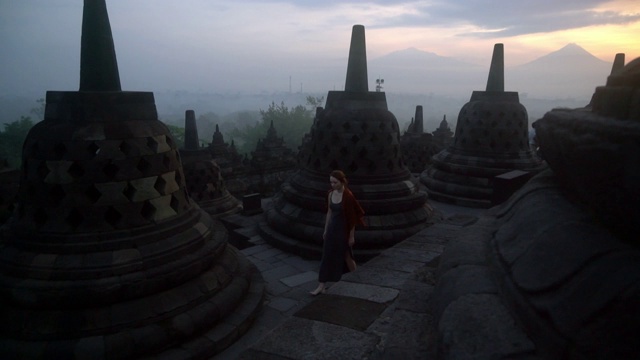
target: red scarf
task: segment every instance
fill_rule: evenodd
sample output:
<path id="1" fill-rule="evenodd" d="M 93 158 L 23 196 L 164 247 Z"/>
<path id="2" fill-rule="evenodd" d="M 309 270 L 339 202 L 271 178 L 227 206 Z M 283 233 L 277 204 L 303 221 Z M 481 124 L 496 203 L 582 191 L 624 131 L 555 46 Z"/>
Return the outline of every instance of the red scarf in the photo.
<path id="1" fill-rule="evenodd" d="M 345 223 L 346 239 L 348 242 L 350 230 L 357 225 L 365 226 L 364 219 L 364 211 L 359 203 L 352 193 L 349 189 L 345 187 L 343 191 L 342 204 L 343 211 L 345 218 Z M 330 196 L 326 197 L 330 202 Z M 330 190 L 329 193 L 330 194 L 334 190 Z"/>

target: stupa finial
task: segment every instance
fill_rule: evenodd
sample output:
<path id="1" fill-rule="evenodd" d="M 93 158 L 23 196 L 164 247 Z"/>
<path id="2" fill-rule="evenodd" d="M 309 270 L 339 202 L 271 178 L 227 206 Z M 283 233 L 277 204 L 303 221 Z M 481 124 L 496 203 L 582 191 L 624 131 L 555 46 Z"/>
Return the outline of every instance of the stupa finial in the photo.
<path id="1" fill-rule="evenodd" d="M 199 150 L 199 143 L 198 132 L 194 110 L 187 110 L 185 113 L 185 129 L 184 150 Z"/>
<path id="2" fill-rule="evenodd" d="M 615 56 L 611 71 L 611 75 L 625 67 L 625 54 L 623 53 L 617 53 Z"/>
<path id="3" fill-rule="evenodd" d="M 494 44 L 494 47 L 490 69 L 488 78 L 487 82 L 486 91 L 493 91 L 504 92 L 504 47 L 502 43 Z"/>
<path id="4" fill-rule="evenodd" d="M 82 32 L 81 43 L 80 91 L 121 91 L 121 87 L 115 51 L 111 29 L 106 6 L 105 0 L 85 0 L 83 10 Z"/>
<path id="5" fill-rule="evenodd" d="M 363 25 L 353 25 L 352 32 L 349 55 L 347 73 L 345 87 L 345 91 L 356 92 L 368 92 L 368 82 L 366 53 L 365 30 Z"/>

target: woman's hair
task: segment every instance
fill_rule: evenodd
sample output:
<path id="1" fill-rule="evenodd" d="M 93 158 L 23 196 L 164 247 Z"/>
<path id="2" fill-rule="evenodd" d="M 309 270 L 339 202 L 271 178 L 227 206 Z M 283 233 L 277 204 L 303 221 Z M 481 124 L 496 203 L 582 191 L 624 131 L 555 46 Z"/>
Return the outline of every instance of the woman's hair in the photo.
<path id="1" fill-rule="evenodd" d="M 348 181 L 343 171 L 339 170 L 335 170 L 331 172 L 330 175 L 331 176 L 335 178 L 345 185 L 349 184 L 348 183 Z"/>

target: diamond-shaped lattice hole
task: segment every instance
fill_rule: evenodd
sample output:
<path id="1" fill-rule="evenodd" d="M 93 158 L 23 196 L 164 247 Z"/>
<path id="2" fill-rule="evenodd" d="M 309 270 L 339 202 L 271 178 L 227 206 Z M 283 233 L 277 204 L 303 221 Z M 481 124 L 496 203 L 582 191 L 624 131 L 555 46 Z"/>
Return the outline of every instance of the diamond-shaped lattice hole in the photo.
<path id="1" fill-rule="evenodd" d="M 349 153 L 349 149 L 346 147 L 341 147 L 340 152 L 341 155 L 343 156 L 347 156 Z"/>
<path id="2" fill-rule="evenodd" d="M 175 171 L 175 180 L 179 187 L 180 186 L 182 185 L 182 177 L 179 171 Z"/>
<path id="3" fill-rule="evenodd" d="M 346 131 L 350 130 L 351 126 L 349 122 L 344 122 L 342 125 L 343 129 Z"/>
<path id="4" fill-rule="evenodd" d="M 140 172 L 144 173 L 150 169 L 151 169 L 152 165 L 144 158 L 141 158 L 137 164 L 136 167 Z"/>
<path id="5" fill-rule="evenodd" d="M 161 176 L 158 176 L 158 177 L 154 185 L 154 187 L 160 194 L 165 195 L 165 191 L 167 183 L 166 182 Z"/>
<path id="6" fill-rule="evenodd" d="M 374 133 L 372 134 L 370 139 L 371 143 L 377 143 L 379 141 L 379 137 Z"/>
<path id="7" fill-rule="evenodd" d="M 135 195 L 137 190 L 133 187 L 129 182 L 123 191 L 123 195 L 126 195 L 124 196 L 132 202 Z"/>
<path id="8" fill-rule="evenodd" d="M 55 145 L 53 149 L 53 153 L 54 159 L 61 160 L 67 152 L 67 149 L 65 145 L 61 143 L 59 143 Z"/>
<path id="9" fill-rule="evenodd" d="M 508 142 L 505 142 L 505 150 L 510 150 L 512 146 L 512 143 L 510 141 L 506 141 Z"/>
<path id="10" fill-rule="evenodd" d="M 368 152 L 366 148 L 362 148 L 358 154 L 360 158 L 366 158 L 368 154 Z"/>
<path id="11" fill-rule="evenodd" d="M 68 169 L 68 173 L 74 178 L 76 179 L 81 178 L 84 174 L 85 173 L 84 169 L 81 165 L 76 162 L 74 162 Z"/>
<path id="12" fill-rule="evenodd" d="M 73 228 L 75 229 L 79 227 L 82 223 L 84 219 L 83 215 L 82 214 L 78 209 L 74 208 L 69 212 L 69 214 L 66 219 L 67 223 Z"/>
<path id="13" fill-rule="evenodd" d="M 60 185 L 55 184 L 49 191 L 49 196 L 54 206 L 59 206 L 66 195 L 64 190 L 61 185 Z"/>
<path id="14" fill-rule="evenodd" d="M 92 159 L 100 153 L 100 147 L 94 142 L 92 142 L 92 143 L 88 145 L 87 149 Z"/>
<path id="15" fill-rule="evenodd" d="M 104 216 L 106 222 L 109 223 L 112 227 L 116 227 L 116 226 L 120 221 L 122 218 L 122 214 L 112 207 L 109 207 L 105 213 Z"/>
<path id="16" fill-rule="evenodd" d="M 141 209 L 141 215 L 146 219 L 150 221 L 152 221 L 156 212 L 156 208 L 148 201 L 145 201 Z"/>
<path id="17" fill-rule="evenodd" d="M 177 213 L 179 213 L 179 209 L 180 201 L 174 196 L 172 196 L 170 203 L 170 207 Z"/>
<path id="18" fill-rule="evenodd" d="M 152 137 L 147 137 L 147 140 L 146 145 L 155 153 L 157 153 L 158 146 L 158 142 Z"/>
<path id="19" fill-rule="evenodd" d="M 351 163 L 348 168 L 350 169 L 348 170 L 352 173 L 356 172 L 358 170 L 358 166 L 355 162 L 351 162 Z"/>
<path id="20" fill-rule="evenodd" d="M 128 142 L 124 141 L 122 142 L 121 142 L 119 146 L 119 150 L 124 154 L 128 156 L 130 155 L 133 149 L 131 145 Z"/>
<path id="21" fill-rule="evenodd" d="M 38 142 L 33 142 L 33 143 L 30 148 L 33 155 L 34 154 L 39 154 L 40 147 L 39 146 Z"/>
<path id="22" fill-rule="evenodd" d="M 118 166 L 117 166 L 111 162 L 109 162 L 103 169 L 104 174 L 106 175 L 108 179 L 113 179 L 117 174 L 119 170 Z"/>
<path id="23" fill-rule="evenodd" d="M 168 153 L 163 156 L 163 167 L 164 165 L 165 169 L 169 170 L 172 168 L 170 168 L 172 163 L 171 158 Z"/>
<path id="24" fill-rule="evenodd" d="M 392 160 L 388 160 L 387 164 L 387 168 L 390 172 L 391 171 L 394 169 L 394 164 Z"/>
<path id="25" fill-rule="evenodd" d="M 99 200 L 102 195 L 100 191 L 94 186 L 92 184 L 85 192 L 85 194 L 89 200 L 93 203 L 95 203 Z"/>
<path id="26" fill-rule="evenodd" d="M 379 127 L 380 130 L 385 131 L 386 129 L 386 124 L 384 122 L 380 122 L 378 127 Z"/>
<path id="27" fill-rule="evenodd" d="M 360 140 L 360 139 L 357 135 L 353 135 L 351 138 L 351 141 L 355 144 L 357 144 Z"/>
<path id="28" fill-rule="evenodd" d="M 37 168 L 37 173 L 39 177 L 39 178 L 43 179 L 47 177 L 50 171 L 47 165 L 46 161 L 41 161 Z"/>
<path id="29" fill-rule="evenodd" d="M 38 225 L 41 225 L 45 223 L 46 222 L 48 218 L 47 214 L 45 210 L 41 208 L 39 208 L 35 210 L 33 220 L 34 218 L 34 222 Z"/>

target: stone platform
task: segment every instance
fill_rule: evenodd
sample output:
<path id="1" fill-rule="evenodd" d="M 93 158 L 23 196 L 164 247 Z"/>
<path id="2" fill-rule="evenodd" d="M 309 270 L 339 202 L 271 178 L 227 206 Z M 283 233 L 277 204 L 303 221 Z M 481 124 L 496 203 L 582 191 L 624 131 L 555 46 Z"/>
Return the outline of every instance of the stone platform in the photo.
<path id="1" fill-rule="evenodd" d="M 458 207 L 448 204 L 434 203 L 434 208 L 440 212 L 445 220 L 422 231 L 390 248 L 365 264 L 361 264 L 355 272 L 344 275 L 340 282 L 331 285 L 326 294 L 315 297 L 308 294 L 316 287 L 319 261 L 305 259 L 282 251 L 267 244 L 258 233 L 258 223 L 263 221 L 264 214 L 245 216 L 238 214 L 221 219 L 230 230 L 230 243 L 238 247 L 245 256 L 258 267 L 266 283 L 266 304 L 249 331 L 229 348 L 213 359 L 384 359 L 388 358 L 419 359 L 427 358 L 432 335 L 430 331 L 431 316 L 428 301 L 434 288 L 440 256 L 448 242 L 477 221 L 483 210 Z"/>

